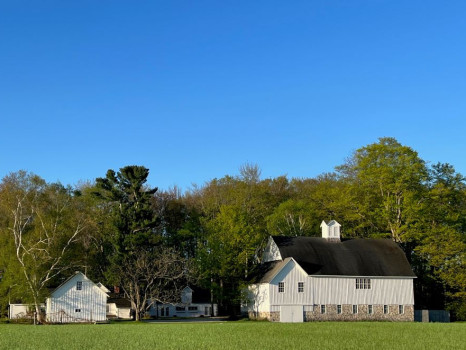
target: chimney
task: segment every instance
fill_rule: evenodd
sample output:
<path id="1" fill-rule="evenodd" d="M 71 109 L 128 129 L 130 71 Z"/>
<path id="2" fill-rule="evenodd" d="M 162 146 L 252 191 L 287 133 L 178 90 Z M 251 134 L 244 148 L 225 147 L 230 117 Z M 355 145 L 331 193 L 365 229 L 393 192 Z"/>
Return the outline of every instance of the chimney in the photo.
<path id="1" fill-rule="evenodd" d="M 340 242 L 340 229 L 341 225 L 336 221 L 332 220 L 327 223 L 326 221 L 322 221 L 321 225 L 320 226 L 322 230 L 322 238 L 323 238 L 331 242 Z"/>

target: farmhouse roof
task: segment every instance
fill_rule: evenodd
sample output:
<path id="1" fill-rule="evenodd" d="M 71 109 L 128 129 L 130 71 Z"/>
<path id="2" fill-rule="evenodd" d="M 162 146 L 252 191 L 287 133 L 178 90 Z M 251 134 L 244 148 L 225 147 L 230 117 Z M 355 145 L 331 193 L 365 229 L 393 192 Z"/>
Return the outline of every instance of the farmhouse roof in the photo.
<path id="1" fill-rule="evenodd" d="M 108 294 L 106 293 L 100 288 L 83 273 L 79 271 L 75 271 L 75 273 L 68 278 L 63 282 L 56 288 L 50 293 L 52 297 L 58 290 L 59 290 L 65 286 L 68 282 L 74 278 L 79 275 L 85 280 L 90 282 L 91 283 L 96 287 L 98 291 L 108 297 Z"/>
<path id="2" fill-rule="evenodd" d="M 120 297 L 118 294 L 112 293 L 111 292 L 107 301 L 108 304 L 113 303 L 115 303 L 118 308 L 131 308 L 131 301 L 126 298 Z"/>
<path id="3" fill-rule="evenodd" d="M 330 242 L 325 239 L 316 237 L 295 237 L 273 236 L 272 238 L 279 250 L 282 260 L 290 257 L 294 258 L 303 269 L 310 275 L 331 275 L 354 276 L 373 276 L 416 277 L 413 272 L 407 259 L 404 253 L 396 243 L 388 239 L 353 239 L 340 242 Z"/>

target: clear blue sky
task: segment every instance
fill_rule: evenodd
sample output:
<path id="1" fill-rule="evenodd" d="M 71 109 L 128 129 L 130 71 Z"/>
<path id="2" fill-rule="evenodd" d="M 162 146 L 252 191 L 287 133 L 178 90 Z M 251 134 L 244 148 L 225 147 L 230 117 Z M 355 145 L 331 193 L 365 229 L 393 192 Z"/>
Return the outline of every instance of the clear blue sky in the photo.
<path id="1" fill-rule="evenodd" d="M 185 191 L 194 183 L 201 185 L 212 178 L 238 174 L 238 167 L 247 162 L 259 164 L 265 178 L 286 174 L 290 177 L 311 177 L 330 171 L 358 148 L 377 141 L 378 137 L 391 136 L 416 150 L 425 161 L 452 163 L 459 172 L 466 174 L 466 1 L 393 0 L 211 1 L 2 0 L 0 4 L 0 177 L 22 168 L 33 172 L 48 180 L 71 184 L 104 176 L 107 170 L 134 164 L 143 165 L 151 169 L 150 184 L 165 189 L 177 184 Z"/>

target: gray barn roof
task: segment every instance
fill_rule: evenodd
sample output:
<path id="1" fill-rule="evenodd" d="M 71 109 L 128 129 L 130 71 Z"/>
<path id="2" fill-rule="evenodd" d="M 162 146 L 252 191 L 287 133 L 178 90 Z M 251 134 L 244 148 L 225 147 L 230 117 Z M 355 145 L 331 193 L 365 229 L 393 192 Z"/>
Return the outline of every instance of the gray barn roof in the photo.
<path id="1" fill-rule="evenodd" d="M 377 276 L 416 277 L 413 272 L 402 249 L 394 242 L 388 239 L 353 239 L 340 242 L 331 242 L 325 239 L 316 237 L 293 237 L 273 236 L 272 238 L 277 245 L 283 260 L 289 257 L 294 258 L 305 271 L 310 275 L 332 275 L 355 276 Z"/>

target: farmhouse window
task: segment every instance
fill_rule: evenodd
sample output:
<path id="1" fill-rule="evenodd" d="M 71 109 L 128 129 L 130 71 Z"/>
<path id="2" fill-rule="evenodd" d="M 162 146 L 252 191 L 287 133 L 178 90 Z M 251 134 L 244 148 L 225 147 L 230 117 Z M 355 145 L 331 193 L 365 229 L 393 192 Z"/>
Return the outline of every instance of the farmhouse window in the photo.
<path id="1" fill-rule="evenodd" d="M 337 314 L 341 314 L 342 312 L 342 306 L 341 305 L 337 305 Z"/>
<path id="2" fill-rule="evenodd" d="M 284 282 L 279 282 L 278 285 L 278 292 L 280 293 L 284 293 Z"/>
<path id="3" fill-rule="evenodd" d="M 321 314 L 325 314 L 326 310 L 326 306 L 325 305 L 321 305 Z"/>
<path id="4" fill-rule="evenodd" d="M 404 313 L 404 309 L 403 305 L 399 305 L 399 314 L 403 314 Z"/>
<path id="5" fill-rule="evenodd" d="M 388 314 L 389 310 L 389 309 L 388 305 L 384 305 L 383 308 L 384 314 Z"/>
<path id="6" fill-rule="evenodd" d="M 82 281 L 77 281 L 76 286 L 76 290 L 82 290 Z"/>
<path id="7" fill-rule="evenodd" d="M 371 279 L 367 278 L 356 278 L 356 289 L 371 289 Z"/>
<path id="8" fill-rule="evenodd" d="M 303 293 L 304 291 L 304 282 L 298 282 L 298 291 L 299 293 Z"/>
<path id="9" fill-rule="evenodd" d="M 373 305 L 368 305 L 368 314 L 373 314 Z"/>
<path id="10" fill-rule="evenodd" d="M 353 314 L 357 314 L 358 312 L 358 305 L 352 305 L 352 310 Z"/>

